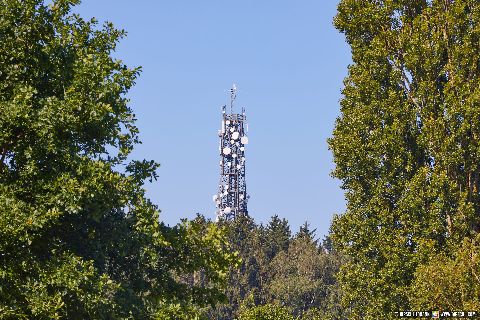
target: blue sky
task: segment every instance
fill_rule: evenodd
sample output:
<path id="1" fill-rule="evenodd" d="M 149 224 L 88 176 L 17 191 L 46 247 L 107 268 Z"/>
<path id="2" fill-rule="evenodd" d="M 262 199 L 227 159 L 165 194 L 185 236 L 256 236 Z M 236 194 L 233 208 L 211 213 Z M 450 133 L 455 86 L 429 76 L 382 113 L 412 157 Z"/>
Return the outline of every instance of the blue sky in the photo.
<path id="1" fill-rule="evenodd" d="M 342 36 L 332 27 L 332 19 L 335 14 L 336 0 L 269 1 L 245 0 L 241 1 L 219 0 L 189 1 L 143 0 L 136 1 L 118 0 L 84 0 L 75 11 L 87 18 L 94 16 L 100 21 L 108 20 L 129 33 L 120 44 L 116 54 L 130 66 L 142 66 L 143 71 L 136 85 L 129 94 L 131 105 L 136 114 L 143 144 L 138 146 L 132 155 L 136 158 L 153 159 L 161 164 L 158 181 L 146 186 L 148 195 L 161 209 L 161 219 L 172 226 L 182 218 L 192 218 L 197 211 L 213 219 L 215 207 L 211 196 L 217 192 L 219 177 L 218 130 L 221 124 L 221 106 L 228 103 L 228 90 L 234 82 L 238 88 L 237 112 L 242 105 L 246 107 L 249 126 L 249 144 L 246 150 L 247 191 L 250 195 L 249 212 L 257 222 L 267 222 L 274 213 L 289 219 L 294 233 L 306 220 L 316 229 L 319 237 L 327 234 L 333 213 L 342 213 L 346 205 L 339 181 L 329 177 L 334 164 L 326 140 L 331 134 L 339 109 L 340 92 L 350 59 L 349 49 Z"/>

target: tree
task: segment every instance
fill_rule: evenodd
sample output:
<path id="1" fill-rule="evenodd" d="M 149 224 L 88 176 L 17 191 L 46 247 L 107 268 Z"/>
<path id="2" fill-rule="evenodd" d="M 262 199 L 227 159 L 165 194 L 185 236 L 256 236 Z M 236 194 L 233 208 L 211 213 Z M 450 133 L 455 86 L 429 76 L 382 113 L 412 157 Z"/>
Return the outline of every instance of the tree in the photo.
<path id="1" fill-rule="evenodd" d="M 308 313 L 307 318 L 312 318 L 314 313 L 321 314 L 323 319 L 341 319 L 345 313 L 335 309 L 339 304 L 338 288 L 335 276 L 339 269 L 341 262 L 339 255 L 335 252 L 326 253 L 317 243 L 312 237 L 307 237 L 306 234 L 293 240 L 289 246 L 288 250 L 280 252 L 273 260 L 269 267 L 271 271 L 269 287 L 269 291 L 274 298 L 275 303 L 286 306 L 292 310 L 293 315 L 298 316 Z M 317 309 L 316 313 L 313 309 Z"/>
<path id="2" fill-rule="evenodd" d="M 239 320 L 294 320 L 294 317 L 292 316 L 287 308 L 279 306 L 272 304 L 266 304 L 268 305 L 256 306 L 258 307 L 247 308 L 242 311 L 240 315 Z"/>
<path id="3" fill-rule="evenodd" d="M 240 215 L 235 217 L 232 221 L 220 221 L 220 223 L 227 231 L 227 237 L 233 251 L 238 253 L 238 255 L 241 260 L 239 267 L 234 266 L 230 268 L 228 276 L 228 284 L 226 288 L 227 303 L 218 306 L 209 312 L 210 318 L 221 320 L 233 319 L 237 317 L 240 307 L 245 300 L 251 298 L 257 303 L 262 302 L 262 291 L 264 278 L 262 280 L 263 269 L 266 268 L 265 262 L 265 255 L 263 245 L 263 227 L 256 224 L 251 216 Z"/>
<path id="4" fill-rule="evenodd" d="M 352 52 L 352 64 L 344 84 L 341 112 L 329 143 L 336 166 L 333 175 L 341 180 L 347 199 L 347 211 L 333 220 L 331 237 L 335 246 L 349 257 L 339 276 L 344 295 L 344 307 L 352 309 L 352 318 L 391 319 L 395 310 L 409 309 L 413 302 L 410 289 L 417 267 L 426 263 L 436 254 L 452 257 L 465 238 L 477 233 L 480 225 L 479 166 L 478 138 L 480 134 L 478 101 L 480 73 L 477 66 L 480 55 L 479 37 L 480 5 L 477 1 L 427 0 L 403 1 L 370 1 L 341 0 L 334 24 L 346 37 Z"/>
<path id="5" fill-rule="evenodd" d="M 301 225 L 299 230 L 295 236 L 295 238 L 306 238 L 310 239 L 314 242 L 316 243 L 318 241 L 314 239 L 314 234 L 315 236 L 316 229 L 312 230 L 310 229 L 310 225 L 307 221 L 302 225 Z"/>
<path id="6" fill-rule="evenodd" d="M 159 222 L 158 210 L 145 196 L 144 181 L 156 179 L 157 164 L 152 161 L 125 161 L 135 144 L 139 143 L 135 117 L 125 95 L 134 84 L 141 69 L 128 67 L 110 56 L 125 33 L 109 23 L 100 28 L 94 18 L 87 21 L 69 13 L 78 0 L 56 0 L 47 6 L 42 0 L 1 0 L 0 8 L 0 318 L 11 319 L 127 319 L 148 319 L 172 309 L 197 313 L 198 307 L 214 303 L 221 298 L 220 286 L 230 265 L 235 264 L 235 255 L 229 253 L 222 229 L 215 225 L 184 222 L 171 229 Z M 212 286 L 190 288 L 175 280 L 177 274 L 194 272 L 201 268 L 211 281 Z"/>
<path id="7" fill-rule="evenodd" d="M 271 219 L 266 227 L 265 234 L 265 240 L 268 246 L 267 253 L 267 258 L 270 260 L 274 258 L 280 251 L 287 249 L 290 241 L 291 233 L 290 228 L 286 219 L 280 219 L 277 215 L 273 215 Z"/>
<path id="8" fill-rule="evenodd" d="M 448 257 L 444 254 L 431 258 L 431 261 L 419 267 L 415 274 L 415 279 L 412 286 L 412 305 L 419 310 L 467 310 L 474 311 L 480 309 L 480 237 L 476 236 L 474 240 L 468 239 L 465 240 L 454 258 Z"/>

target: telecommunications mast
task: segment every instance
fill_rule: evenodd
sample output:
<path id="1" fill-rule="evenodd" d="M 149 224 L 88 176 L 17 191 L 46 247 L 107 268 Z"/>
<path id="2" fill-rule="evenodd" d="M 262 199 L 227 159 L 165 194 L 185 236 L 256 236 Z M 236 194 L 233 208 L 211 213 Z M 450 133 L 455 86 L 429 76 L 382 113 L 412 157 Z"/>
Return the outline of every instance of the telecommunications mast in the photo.
<path id="1" fill-rule="evenodd" d="M 247 206 L 248 197 L 246 189 L 245 170 L 245 147 L 248 143 L 248 138 L 246 134 L 248 131 L 248 125 L 246 122 L 245 108 L 242 107 L 242 114 L 235 114 L 233 110 L 237 89 L 234 83 L 230 91 L 230 113 L 226 113 L 226 106 L 222 106 L 222 126 L 218 133 L 220 140 L 219 148 L 220 158 L 220 180 L 218 192 L 213 198 L 217 208 L 216 212 L 217 218 L 227 220 L 232 219 L 240 215 L 248 215 Z"/>

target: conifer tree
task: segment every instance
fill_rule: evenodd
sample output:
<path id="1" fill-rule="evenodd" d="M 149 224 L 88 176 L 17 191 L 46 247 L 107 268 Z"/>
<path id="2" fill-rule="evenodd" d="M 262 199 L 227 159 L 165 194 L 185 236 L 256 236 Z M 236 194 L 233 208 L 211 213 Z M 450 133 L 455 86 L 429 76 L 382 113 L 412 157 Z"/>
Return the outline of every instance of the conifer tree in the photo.
<path id="1" fill-rule="evenodd" d="M 287 219 L 280 219 L 277 215 L 273 215 L 271 219 L 266 227 L 265 232 L 265 240 L 268 247 L 267 250 L 267 258 L 271 260 L 281 251 L 287 249 L 290 242 L 291 235 L 291 231 Z"/>

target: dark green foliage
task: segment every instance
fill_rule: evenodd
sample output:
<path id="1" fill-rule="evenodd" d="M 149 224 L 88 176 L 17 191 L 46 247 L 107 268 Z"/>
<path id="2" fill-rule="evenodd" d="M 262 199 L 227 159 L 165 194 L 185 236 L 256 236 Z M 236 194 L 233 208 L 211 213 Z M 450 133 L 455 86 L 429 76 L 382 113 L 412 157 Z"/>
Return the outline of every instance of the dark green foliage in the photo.
<path id="1" fill-rule="evenodd" d="M 437 255 L 448 261 L 462 252 L 458 250 L 465 238 L 469 239 L 479 231 L 480 221 L 479 171 L 480 155 L 479 150 L 480 124 L 479 92 L 480 74 L 478 64 L 480 53 L 480 5 L 479 1 L 463 0 L 367 1 L 341 0 L 335 22 L 337 29 L 344 33 L 352 51 L 352 64 L 344 84 L 341 113 L 329 144 L 333 152 L 335 164 L 334 176 L 341 179 L 348 203 L 346 212 L 334 219 L 331 236 L 335 246 L 350 258 L 342 268 L 339 278 L 344 294 L 344 308 L 352 308 L 354 319 L 390 319 L 395 310 L 411 309 L 417 298 L 411 295 L 411 287 L 416 275 L 420 276 Z M 462 305 L 455 304 L 452 299 L 451 309 L 461 309 Z"/>
<path id="2" fill-rule="evenodd" d="M 290 228 L 286 219 L 279 219 L 278 215 L 274 215 L 266 227 L 264 234 L 266 245 L 267 250 L 266 251 L 267 259 L 271 260 L 275 256 L 280 252 L 287 249 L 290 241 L 291 233 Z"/>
<path id="3" fill-rule="evenodd" d="M 239 252 L 242 261 L 240 269 L 231 268 L 227 289 L 228 304 L 223 305 L 211 310 L 209 314 L 211 319 L 252 319 L 256 317 L 268 319 L 278 312 L 289 319 L 296 317 L 307 319 L 314 319 L 321 315 L 322 319 L 346 319 L 346 314 L 340 307 L 340 291 L 335 277 L 343 260 L 337 252 L 323 248 L 314 238 L 314 232 L 310 230 L 307 222 L 293 238 L 287 221 L 274 215 L 266 226 L 255 224 L 251 217 L 240 216 L 229 222 L 222 222 L 228 230 L 229 238 L 233 249 Z"/>
<path id="4" fill-rule="evenodd" d="M 100 27 L 95 20 L 85 20 L 69 12 L 77 0 L 55 0 L 48 7 L 42 0 L 0 0 L 0 319 L 149 319 L 174 308 L 178 314 L 198 314 L 198 308 L 218 301 L 222 295 L 219 286 L 225 277 L 228 267 L 235 264 L 235 255 L 229 253 L 222 229 L 211 223 L 184 222 L 171 229 L 160 223 L 157 209 L 145 196 L 143 186 L 145 179 L 155 179 L 157 164 L 152 161 L 125 161 L 138 140 L 135 118 L 125 95 L 134 84 L 140 70 L 129 68 L 111 56 L 124 32 L 107 23 Z M 177 280 L 178 275 L 192 273 L 202 269 L 211 286 L 190 288 Z"/>
<path id="5" fill-rule="evenodd" d="M 240 314 L 238 320 L 294 320 L 294 317 L 290 313 L 290 312 L 287 308 L 272 304 L 263 305 L 251 308 L 244 309 Z"/>
<path id="6" fill-rule="evenodd" d="M 312 230 L 310 230 L 310 226 L 308 222 L 305 222 L 301 227 L 300 225 L 300 229 L 298 232 L 295 236 L 295 238 L 304 238 L 311 239 L 315 241 L 316 243 L 316 240 L 314 240 L 314 235 L 315 235 L 316 229 Z"/>
<path id="7" fill-rule="evenodd" d="M 231 222 L 221 222 L 227 230 L 228 237 L 232 250 L 238 253 L 241 260 L 240 268 L 231 268 L 228 275 L 228 284 L 226 288 L 227 304 L 218 306 L 216 310 L 212 311 L 210 317 L 218 319 L 231 319 L 236 316 L 241 304 L 250 294 L 254 294 L 257 299 L 261 288 L 260 283 L 260 267 L 264 266 L 261 260 L 263 255 L 258 251 L 259 247 L 259 231 L 252 218 L 245 216 L 239 216 Z"/>

